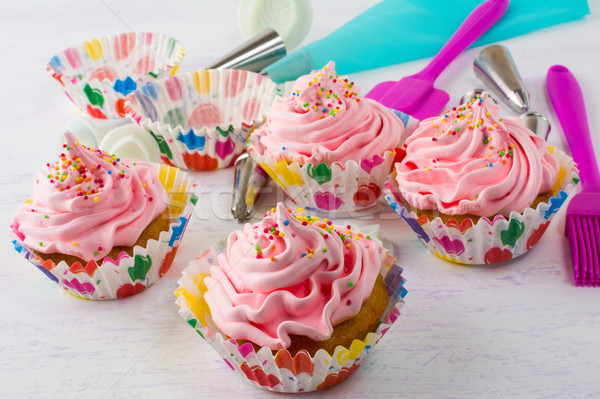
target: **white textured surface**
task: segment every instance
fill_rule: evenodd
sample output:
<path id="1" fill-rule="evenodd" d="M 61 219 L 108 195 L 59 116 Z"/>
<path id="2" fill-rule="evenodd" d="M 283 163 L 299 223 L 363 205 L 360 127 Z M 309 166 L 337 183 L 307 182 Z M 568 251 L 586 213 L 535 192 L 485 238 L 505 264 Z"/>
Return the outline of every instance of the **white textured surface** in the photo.
<path id="1" fill-rule="evenodd" d="M 58 153 L 58 136 L 76 112 L 43 68 L 53 53 L 78 42 L 107 33 L 147 30 L 170 34 L 180 40 L 187 52 L 180 71 L 199 69 L 243 41 L 235 21 L 237 1 L 84 1 L 64 0 L 50 2 L 13 2 L 2 5 L 0 13 L 0 50 L 4 60 L 0 65 L 0 114 L 2 118 L 2 166 L 0 286 L 0 397 L 108 397 L 265 397 L 267 393 L 246 385 L 178 315 L 173 293 L 179 273 L 199 250 L 220 240 L 239 225 L 229 217 L 231 170 L 193 174 L 200 184 L 201 198 L 171 271 L 150 289 L 129 299 L 105 302 L 82 301 L 65 294 L 13 250 L 8 227 L 14 210 L 31 192 L 33 173 Z M 562 232 L 565 217 L 563 209 L 536 248 L 518 260 L 492 266 L 466 267 L 448 263 L 429 254 L 411 232 L 392 212 L 381 215 L 382 234 L 393 244 L 404 267 L 409 292 L 402 316 L 358 371 L 345 382 L 319 395 L 327 397 L 486 398 L 600 398 L 600 288 L 574 288 L 568 243 Z M 592 15 L 581 21 L 561 25 L 502 42 L 511 50 L 532 97 L 532 108 L 549 116 L 554 127 L 549 142 L 565 149 L 565 142 L 543 87 L 548 66 L 559 63 L 568 66 L 582 84 L 597 152 L 600 156 L 600 77 L 600 1 L 590 0 Z M 314 23 L 305 43 L 320 38 L 376 1 L 314 1 Z M 439 79 L 436 86 L 448 91 L 454 104 L 467 89 L 482 86 L 472 73 L 471 63 L 479 49 L 467 50 Z M 423 68 L 427 59 L 352 75 L 365 92 L 379 81 L 397 79 Z M 261 211 L 282 195 L 277 190 L 263 200 Z M 374 220 L 356 220 L 357 225 L 373 224 Z"/>

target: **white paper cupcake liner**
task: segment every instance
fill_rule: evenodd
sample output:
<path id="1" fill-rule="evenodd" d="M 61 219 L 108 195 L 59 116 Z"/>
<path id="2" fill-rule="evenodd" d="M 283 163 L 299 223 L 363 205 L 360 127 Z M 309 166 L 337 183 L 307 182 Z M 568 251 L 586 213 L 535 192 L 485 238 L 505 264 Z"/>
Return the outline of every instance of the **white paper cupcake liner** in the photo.
<path id="1" fill-rule="evenodd" d="M 205 170 L 232 166 L 236 158 L 243 152 L 246 139 L 251 131 L 264 122 L 267 111 L 277 95 L 276 85 L 272 80 L 256 73 L 240 70 L 201 70 L 166 78 L 150 84 L 128 95 L 126 107 L 128 116 L 152 134 L 159 143 L 162 159 L 165 163 L 188 169 Z"/>
<path id="2" fill-rule="evenodd" d="M 53 281 L 70 294 L 81 298 L 99 300 L 120 298 L 135 294 L 150 286 L 167 272 L 174 258 L 197 199 L 196 195 L 192 193 L 193 181 L 189 175 L 175 168 L 165 165 L 156 165 L 161 183 L 165 187 L 169 201 L 169 213 L 172 221 L 168 231 L 161 232 L 158 240 L 148 240 L 146 247 L 134 246 L 132 257 L 124 252 L 120 253 L 117 259 L 105 258 L 99 266 L 94 260 L 82 265 L 79 261 L 72 264 L 62 261 L 57 264 L 50 260 L 43 260 L 16 238 L 13 242 L 15 249 Z"/>
<path id="3" fill-rule="evenodd" d="M 96 118 L 125 118 L 125 95 L 154 80 L 174 74 L 183 58 L 184 51 L 179 42 L 173 38 L 163 35 L 148 32 L 140 33 L 129 32 L 115 35 L 103 36 L 66 49 L 50 59 L 46 69 L 61 85 L 69 98 L 80 110 Z"/>
<path id="4" fill-rule="evenodd" d="M 349 348 L 338 346 L 332 355 L 321 348 L 313 357 L 306 351 L 299 351 L 293 358 L 287 350 L 278 350 L 275 355 L 269 348 L 261 348 L 257 352 L 249 342 L 240 347 L 234 339 L 228 339 L 221 333 L 212 320 L 208 306 L 202 297 L 206 289 L 202 281 L 210 266 L 216 258 L 219 248 L 213 248 L 205 251 L 190 263 L 179 280 L 179 288 L 174 292 L 177 297 L 176 303 L 180 306 L 179 314 L 218 352 L 227 365 L 251 385 L 269 391 L 294 393 L 322 390 L 343 381 L 354 372 L 379 340 L 400 315 L 400 310 L 404 302 L 402 298 L 406 295 L 405 280 L 402 276 L 402 268 L 392 262 L 382 265 L 380 273 L 384 278 L 389 295 L 387 307 L 375 332 L 368 333 L 364 340 L 355 339 Z"/>
<path id="5" fill-rule="evenodd" d="M 552 190 L 552 197 L 546 202 L 539 203 L 536 208 L 528 208 L 521 214 L 513 211 L 508 218 L 498 215 L 491 220 L 482 216 L 475 224 L 471 219 L 465 219 L 460 225 L 453 219 L 445 223 L 439 216 L 430 221 L 426 215 L 419 216 L 405 207 L 394 178 L 391 175 L 384 194 L 389 204 L 417 235 L 423 244 L 434 254 L 444 259 L 463 264 L 490 264 L 509 260 L 521 255 L 535 246 L 562 205 L 576 190 L 579 180 L 578 171 L 572 159 L 563 152 L 548 145 L 548 149 L 558 161 L 560 168 L 557 180 Z"/>
<path id="6" fill-rule="evenodd" d="M 297 162 L 278 161 L 264 156 L 258 149 L 250 147 L 250 151 L 253 157 L 265 171 L 297 206 L 333 217 L 350 217 L 359 215 L 365 212 L 378 210 L 385 184 L 394 161 L 395 151 L 387 151 L 382 155 L 377 155 L 371 159 L 363 159 L 358 163 L 354 161 L 348 161 L 343 165 L 337 162 L 330 165 L 323 163 L 315 165 L 309 163 L 302 165 Z"/>

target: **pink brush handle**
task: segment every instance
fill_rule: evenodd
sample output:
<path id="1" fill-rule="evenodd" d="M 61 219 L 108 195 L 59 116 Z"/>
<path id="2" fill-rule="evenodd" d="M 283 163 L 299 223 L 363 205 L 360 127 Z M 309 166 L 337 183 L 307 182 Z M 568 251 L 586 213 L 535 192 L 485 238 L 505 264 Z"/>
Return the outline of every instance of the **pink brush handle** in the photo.
<path id="1" fill-rule="evenodd" d="M 580 171 L 581 182 L 585 190 L 600 191 L 600 173 L 594 153 L 586 112 L 585 104 L 581 89 L 575 77 L 565 66 L 555 65 L 548 70 L 546 81 L 547 88 L 551 102 L 561 124 L 574 159 Z"/>
<path id="2" fill-rule="evenodd" d="M 487 0 L 470 13 L 467 18 L 444 46 L 426 67 L 416 75 L 433 82 L 446 67 L 461 53 L 490 28 L 503 16 L 509 5 L 509 0 Z"/>

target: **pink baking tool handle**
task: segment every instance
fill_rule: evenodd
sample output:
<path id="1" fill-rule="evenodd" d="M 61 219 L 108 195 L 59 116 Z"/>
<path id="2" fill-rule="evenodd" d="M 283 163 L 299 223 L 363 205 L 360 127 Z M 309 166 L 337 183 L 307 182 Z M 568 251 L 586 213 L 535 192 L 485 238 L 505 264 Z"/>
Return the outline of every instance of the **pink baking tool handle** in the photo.
<path id="1" fill-rule="evenodd" d="M 590 133 L 583 95 L 579 84 L 574 76 L 565 66 L 555 65 L 549 68 L 546 80 L 547 89 L 553 106 L 562 127 L 574 159 L 578 166 L 582 186 L 589 191 L 600 191 L 600 173 L 595 155 Z"/>
<path id="2" fill-rule="evenodd" d="M 509 0 L 487 0 L 470 13 L 466 19 L 443 47 L 424 69 L 412 76 L 433 82 L 446 67 L 462 52 L 498 21 L 505 13 L 509 5 Z M 387 92 L 393 89 L 393 81 L 379 83 L 368 92 L 366 97 L 376 100 L 380 100 Z M 403 94 L 401 93 L 394 93 L 397 95 Z"/>
<path id="3" fill-rule="evenodd" d="M 419 76 L 433 82 L 445 68 L 459 55 L 484 33 L 492 27 L 505 13 L 509 5 L 509 0 L 487 0 L 470 13 L 467 18 L 444 46 L 425 68 L 414 76 Z"/>

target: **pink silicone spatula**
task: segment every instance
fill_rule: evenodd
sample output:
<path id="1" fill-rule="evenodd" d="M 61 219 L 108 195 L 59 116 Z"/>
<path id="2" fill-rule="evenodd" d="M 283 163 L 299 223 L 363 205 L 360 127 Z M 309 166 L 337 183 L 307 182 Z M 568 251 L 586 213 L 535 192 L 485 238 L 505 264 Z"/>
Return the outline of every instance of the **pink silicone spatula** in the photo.
<path id="1" fill-rule="evenodd" d="M 509 5 L 509 0 L 487 0 L 472 11 L 459 28 L 441 50 L 423 70 L 413 75 L 405 77 L 398 81 L 388 81 L 380 83 L 367 93 L 365 97 L 373 99 L 392 109 L 396 110 L 420 120 L 437 115 L 443 110 L 449 99 L 448 93 L 433 86 L 434 81 L 447 66 L 463 51 L 499 20 L 503 16 Z"/>

